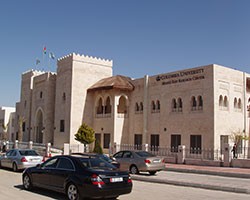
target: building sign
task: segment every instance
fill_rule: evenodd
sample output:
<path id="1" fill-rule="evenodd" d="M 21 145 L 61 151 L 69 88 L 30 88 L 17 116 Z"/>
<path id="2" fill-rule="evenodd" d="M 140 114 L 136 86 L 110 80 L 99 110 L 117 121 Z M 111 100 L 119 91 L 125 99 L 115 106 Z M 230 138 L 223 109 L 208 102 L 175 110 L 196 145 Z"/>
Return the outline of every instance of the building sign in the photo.
<path id="1" fill-rule="evenodd" d="M 191 70 L 178 72 L 171 74 L 160 75 L 156 77 L 156 81 L 163 81 L 162 84 L 162 85 L 166 85 L 178 83 L 182 83 L 185 82 L 198 80 L 205 79 L 204 73 L 204 69 L 194 69 L 196 70 Z"/>

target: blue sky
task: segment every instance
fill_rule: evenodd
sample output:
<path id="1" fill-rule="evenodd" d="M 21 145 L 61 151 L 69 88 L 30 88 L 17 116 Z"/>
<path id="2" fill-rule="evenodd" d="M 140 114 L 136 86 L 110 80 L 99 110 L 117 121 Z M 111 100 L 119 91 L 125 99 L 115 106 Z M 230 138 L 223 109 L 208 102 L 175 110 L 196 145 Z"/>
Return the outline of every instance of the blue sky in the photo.
<path id="1" fill-rule="evenodd" d="M 13 106 L 20 100 L 21 74 L 31 69 L 48 70 L 55 71 L 56 61 L 52 61 L 49 67 L 47 57 L 44 63 L 36 66 L 36 58 L 42 59 L 43 46 L 47 46 L 47 52 L 51 51 L 59 58 L 73 52 L 86 55 L 99 57 L 113 60 L 114 64 L 113 69 L 114 75 L 120 74 L 134 78 L 140 78 L 146 74 L 153 75 L 193 67 L 215 63 L 250 73 L 250 0 L 207 0 L 128 0 L 124 1 L 114 0 L 44 0 L 40 1 L 28 0 L 9 0 L 0 2 L 0 65 L 1 69 L 0 88 L 1 92 L 0 99 L 0 106 Z"/>

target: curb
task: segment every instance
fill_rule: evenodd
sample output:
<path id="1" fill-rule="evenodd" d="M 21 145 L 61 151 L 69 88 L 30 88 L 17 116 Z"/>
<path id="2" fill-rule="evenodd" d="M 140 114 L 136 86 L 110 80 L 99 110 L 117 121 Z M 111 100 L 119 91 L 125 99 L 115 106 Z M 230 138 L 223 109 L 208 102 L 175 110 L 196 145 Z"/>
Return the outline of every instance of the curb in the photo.
<path id="1" fill-rule="evenodd" d="M 240 173 L 226 172 L 212 171 L 208 171 L 192 169 L 185 169 L 173 168 L 169 167 L 164 171 L 169 171 L 185 173 L 203 174 L 207 175 L 211 175 L 227 177 L 241 178 L 250 179 L 250 174 Z"/>
<path id="2" fill-rule="evenodd" d="M 140 175 L 130 175 L 132 176 L 132 180 L 140 181 L 144 182 L 157 183 L 162 184 L 166 184 L 178 186 L 190 187 L 206 189 L 220 191 L 230 192 L 237 193 L 250 194 L 250 190 L 246 189 L 238 188 L 234 187 L 220 186 L 211 185 L 207 184 L 203 184 L 188 182 L 175 181 L 164 179 L 151 179 L 139 176 Z"/>

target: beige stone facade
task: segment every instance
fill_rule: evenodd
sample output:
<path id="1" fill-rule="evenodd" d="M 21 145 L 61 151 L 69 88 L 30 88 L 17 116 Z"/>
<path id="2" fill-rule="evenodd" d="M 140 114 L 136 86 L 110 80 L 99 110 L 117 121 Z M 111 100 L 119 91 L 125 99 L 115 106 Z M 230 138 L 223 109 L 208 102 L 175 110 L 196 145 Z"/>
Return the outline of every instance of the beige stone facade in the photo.
<path id="1" fill-rule="evenodd" d="M 194 148 L 221 148 L 224 142 L 232 143 L 229 136 L 235 131 L 239 130 L 249 136 L 249 112 L 247 108 L 250 103 L 250 75 L 240 71 L 217 65 L 211 65 L 192 68 L 174 72 L 136 79 L 120 76 L 112 76 L 113 61 L 73 54 L 58 59 L 57 73 L 31 71 L 24 73 L 22 77 L 21 98 L 17 106 L 17 116 L 24 116 L 26 127 L 23 139 L 38 142 L 51 142 L 54 146 L 62 147 L 64 143 L 77 143 L 74 139 L 74 135 L 79 127 L 84 122 L 88 124 L 96 131 L 96 137 L 106 150 L 110 144 L 147 144 L 155 146 L 176 147 L 181 144 Z"/>

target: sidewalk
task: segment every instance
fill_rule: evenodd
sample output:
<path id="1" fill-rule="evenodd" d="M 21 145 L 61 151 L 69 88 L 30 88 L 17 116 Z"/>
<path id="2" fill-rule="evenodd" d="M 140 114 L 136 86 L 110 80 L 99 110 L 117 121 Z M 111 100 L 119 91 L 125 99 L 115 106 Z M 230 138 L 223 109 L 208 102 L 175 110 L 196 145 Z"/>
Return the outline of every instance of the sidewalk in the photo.
<path id="1" fill-rule="evenodd" d="M 146 173 L 143 173 L 139 175 L 132 175 L 132 179 L 134 180 L 166 184 L 181 186 L 193 187 L 206 189 L 223 191 L 250 194 L 250 169 L 236 168 L 217 167 L 197 166 L 192 165 L 170 164 L 166 164 L 166 170 L 158 173 L 154 176 L 151 176 Z"/>
<path id="2" fill-rule="evenodd" d="M 213 175 L 230 177 L 245 178 L 250 178 L 250 169 L 246 168 L 241 168 L 223 167 L 219 167 L 201 166 L 192 165 L 178 164 L 166 164 L 166 170 L 169 171 L 180 172 L 191 173 L 202 174 Z"/>

